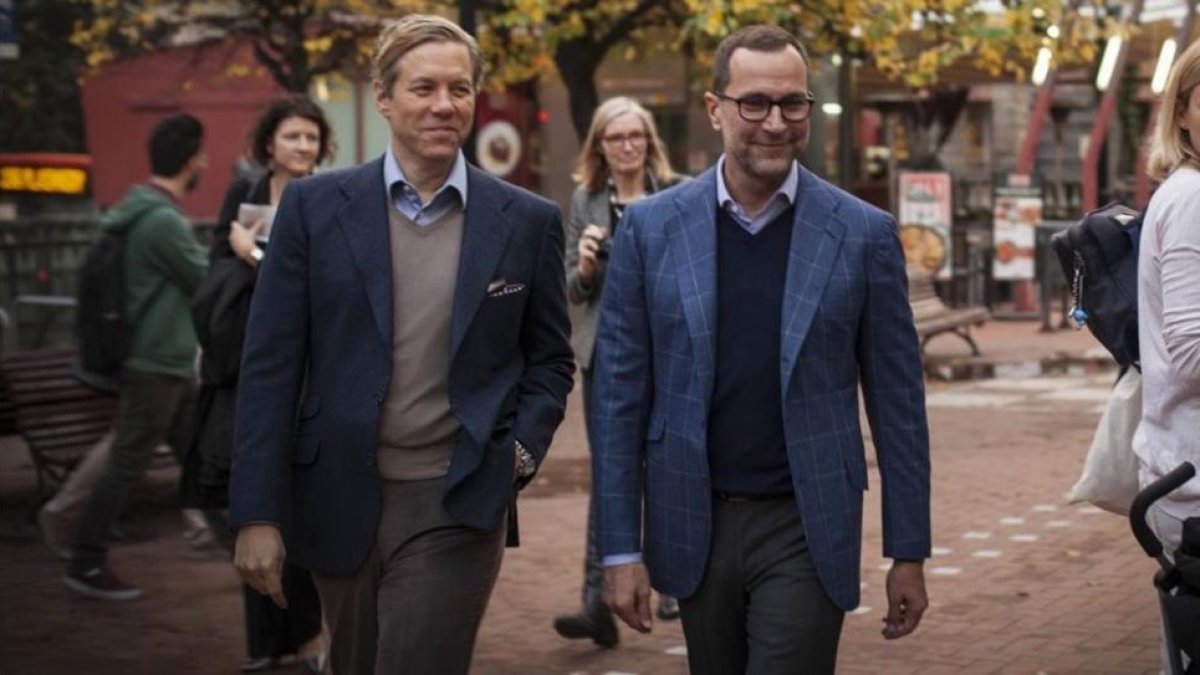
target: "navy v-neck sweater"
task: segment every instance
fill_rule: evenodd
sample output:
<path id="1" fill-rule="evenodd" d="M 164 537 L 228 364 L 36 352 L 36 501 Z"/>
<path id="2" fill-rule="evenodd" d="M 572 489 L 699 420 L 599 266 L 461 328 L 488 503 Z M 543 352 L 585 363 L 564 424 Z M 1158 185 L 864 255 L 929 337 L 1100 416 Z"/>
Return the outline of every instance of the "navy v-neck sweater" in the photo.
<path id="1" fill-rule="evenodd" d="M 735 493 L 774 494 L 793 490 L 785 443 L 780 382 L 781 320 L 794 208 L 788 208 L 757 234 L 751 235 L 722 209 L 718 209 L 717 236 L 717 332 L 714 383 L 708 426 L 708 452 L 713 489 Z"/>

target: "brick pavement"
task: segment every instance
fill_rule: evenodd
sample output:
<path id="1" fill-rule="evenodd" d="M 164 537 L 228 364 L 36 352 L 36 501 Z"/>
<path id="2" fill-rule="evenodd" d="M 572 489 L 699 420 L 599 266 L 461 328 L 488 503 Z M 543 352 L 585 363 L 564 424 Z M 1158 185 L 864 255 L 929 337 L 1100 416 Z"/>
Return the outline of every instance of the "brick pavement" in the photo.
<path id="1" fill-rule="evenodd" d="M 847 619 L 840 655 L 840 673 L 1156 673 L 1158 647 L 1156 602 L 1149 581 L 1154 564 L 1140 554 L 1122 518 L 1064 502 L 1064 493 L 1076 478 L 1111 374 L 1076 371 L 988 382 L 930 383 L 930 415 L 933 441 L 935 557 L 927 565 L 931 607 L 918 633 L 894 643 L 878 636 L 885 607 L 878 513 L 878 480 L 873 468 L 864 530 L 863 607 Z M 157 474 L 139 493 L 138 511 L 159 538 L 113 551 L 116 567 L 149 586 L 146 598 L 124 606 L 99 605 L 69 597 L 57 582 L 61 569 L 33 542 L 5 541 L 0 549 L 0 650 L 4 672 L 189 673 L 231 672 L 241 655 L 240 602 L 234 577 L 224 562 L 183 560 L 177 515 L 170 509 L 171 475 Z M 522 503 L 523 547 L 508 553 L 480 638 L 474 673 L 569 675 L 686 673 L 682 636 L 677 623 L 658 623 L 649 637 L 623 630 L 621 647 L 612 651 L 559 639 L 550 628 L 553 615 L 577 606 L 586 508 L 586 450 L 575 400 L 547 467 Z M 1079 355 L 1092 345 L 1079 334 L 1037 335 L 1028 323 L 992 323 L 978 334 L 985 351 L 1000 360 L 1034 360 L 1067 352 Z M 9 516 L 32 480 L 21 447 L 11 439 L 0 439 L 0 508 Z M 957 346 L 951 340 L 931 345 L 934 360 L 951 358 Z"/>

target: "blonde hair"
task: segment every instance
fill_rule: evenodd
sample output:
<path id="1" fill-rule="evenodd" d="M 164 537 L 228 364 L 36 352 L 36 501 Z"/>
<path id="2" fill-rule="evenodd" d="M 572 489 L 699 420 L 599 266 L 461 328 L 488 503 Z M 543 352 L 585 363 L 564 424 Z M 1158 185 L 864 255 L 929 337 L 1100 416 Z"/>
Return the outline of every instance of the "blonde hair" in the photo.
<path id="1" fill-rule="evenodd" d="M 1172 68 L 1164 91 L 1147 164 L 1148 174 L 1161 180 L 1177 168 L 1187 164 L 1200 171 L 1200 157 L 1192 143 L 1192 134 L 1200 134 L 1200 129 L 1185 130 L 1179 126 L 1179 119 L 1187 109 L 1192 92 L 1200 83 L 1200 40 L 1196 40 L 1184 51 Z"/>
<path id="2" fill-rule="evenodd" d="M 386 24 L 377 39 L 371 63 L 371 77 L 389 95 L 398 76 L 398 61 L 409 51 L 429 42 L 446 42 L 464 45 L 468 49 L 473 71 L 473 84 L 477 90 L 482 82 L 483 70 L 483 58 L 478 44 L 474 38 L 456 24 L 440 16 L 417 14 L 410 14 Z"/>
<path id="3" fill-rule="evenodd" d="M 601 147 L 602 138 L 608 125 L 620 115 L 632 114 L 641 120 L 647 135 L 646 168 L 652 178 L 659 187 L 676 182 L 677 175 L 671 167 L 652 116 L 642 105 L 629 97 L 619 96 L 607 99 L 596 109 L 581 149 L 573 179 L 590 190 L 597 190 L 606 184 L 609 169 Z"/>

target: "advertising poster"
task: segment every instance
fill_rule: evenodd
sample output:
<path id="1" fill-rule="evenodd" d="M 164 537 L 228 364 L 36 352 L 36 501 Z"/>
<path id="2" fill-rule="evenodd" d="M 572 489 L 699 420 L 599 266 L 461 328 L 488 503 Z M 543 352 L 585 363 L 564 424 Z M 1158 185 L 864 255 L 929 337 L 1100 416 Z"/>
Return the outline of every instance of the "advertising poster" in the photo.
<path id="1" fill-rule="evenodd" d="M 993 233 L 994 258 L 993 265 L 993 279 L 1005 281 L 1032 281 L 1035 277 L 1036 226 L 1042 221 L 1043 202 L 1040 188 L 1028 175 L 1012 174 L 1001 174 L 997 179 L 994 192 L 993 211 L 994 228 Z"/>
<path id="2" fill-rule="evenodd" d="M 952 240 L 950 235 L 952 220 L 952 191 L 950 174 L 943 172 L 903 172 L 899 174 L 898 191 L 900 236 L 907 262 L 911 266 L 921 267 L 938 279 L 949 279 L 952 275 Z"/>

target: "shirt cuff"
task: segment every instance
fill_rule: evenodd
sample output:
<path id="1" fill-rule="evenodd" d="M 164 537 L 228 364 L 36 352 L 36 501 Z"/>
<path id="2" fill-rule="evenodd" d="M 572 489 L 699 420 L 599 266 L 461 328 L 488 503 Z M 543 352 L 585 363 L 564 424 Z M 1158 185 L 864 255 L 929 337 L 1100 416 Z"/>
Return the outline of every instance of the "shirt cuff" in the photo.
<path id="1" fill-rule="evenodd" d="M 642 562 L 642 555 L 639 553 L 627 553 L 623 554 L 608 555 L 603 557 L 602 562 L 604 567 L 612 567 Z"/>

